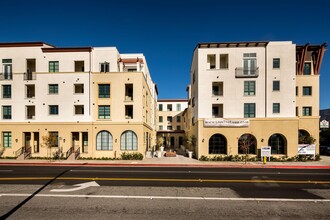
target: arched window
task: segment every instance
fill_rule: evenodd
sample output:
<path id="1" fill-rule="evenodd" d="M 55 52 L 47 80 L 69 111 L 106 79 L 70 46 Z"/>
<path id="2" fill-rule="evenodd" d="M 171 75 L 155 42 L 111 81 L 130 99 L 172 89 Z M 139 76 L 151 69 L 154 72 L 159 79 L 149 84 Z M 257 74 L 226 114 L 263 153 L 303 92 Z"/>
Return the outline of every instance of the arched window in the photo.
<path id="1" fill-rule="evenodd" d="M 270 136 L 268 143 L 269 146 L 271 146 L 271 153 L 274 154 L 284 154 L 286 153 L 286 149 L 287 145 L 286 140 L 284 136 L 280 134 L 272 134 L 274 135 Z"/>
<path id="2" fill-rule="evenodd" d="M 225 137 L 223 135 L 219 134 L 214 134 L 209 140 L 209 154 L 227 154 L 227 141 Z"/>
<path id="3" fill-rule="evenodd" d="M 138 149 L 137 144 L 137 135 L 132 131 L 125 131 L 121 136 L 121 149 L 122 151 L 129 150 L 136 150 Z"/>
<path id="4" fill-rule="evenodd" d="M 113 139 L 111 134 L 107 131 L 101 131 L 97 134 L 96 143 L 96 150 L 112 150 L 113 148 Z"/>
<path id="5" fill-rule="evenodd" d="M 238 143 L 238 153 L 241 154 L 256 154 L 257 142 L 257 141 L 254 135 L 250 134 L 244 134 L 239 138 Z"/>
<path id="6" fill-rule="evenodd" d="M 310 141 L 311 137 L 308 131 L 301 129 L 298 132 L 298 143 L 301 144 L 310 144 L 311 140 Z"/>

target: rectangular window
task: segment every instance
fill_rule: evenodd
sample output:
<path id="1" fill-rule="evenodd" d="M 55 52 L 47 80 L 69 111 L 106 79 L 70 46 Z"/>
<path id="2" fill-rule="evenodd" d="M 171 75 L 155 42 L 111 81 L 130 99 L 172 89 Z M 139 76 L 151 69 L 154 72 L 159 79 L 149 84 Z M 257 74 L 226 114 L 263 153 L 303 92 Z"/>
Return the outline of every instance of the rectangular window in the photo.
<path id="1" fill-rule="evenodd" d="M 4 132 L 2 133 L 3 139 L 3 147 L 6 148 L 10 148 L 12 145 L 12 136 L 11 132 Z"/>
<path id="2" fill-rule="evenodd" d="M 213 104 L 212 107 L 212 117 L 215 118 L 223 118 L 223 104 Z"/>
<path id="3" fill-rule="evenodd" d="M 48 85 L 49 89 L 49 94 L 58 94 L 58 84 L 50 84 Z"/>
<path id="4" fill-rule="evenodd" d="M 280 67 L 280 58 L 274 58 L 273 61 L 273 68 L 275 69 L 279 69 Z"/>
<path id="5" fill-rule="evenodd" d="M 299 92 L 298 93 L 299 90 L 297 85 L 296 88 L 296 96 L 298 96 Z"/>
<path id="6" fill-rule="evenodd" d="M 74 108 L 75 115 L 84 115 L 84 105 L 75 105 Z"/>
<path id="7" fill-rule="evenodd" d="M 304 63 L 303 75 L 311 75 L 311 63 L 309 62 L 305 62 L 307 63 Z"/>
<path id="8" fill-rule="evenodd" d="M 77 94 L 84 94 L 84 84 L 74 84 L 74 93 Z"/>
<path id="9" fill-rule="evenodd" d="M 75 65 L 75 72 L 84 72 L 84 61 L 74 61 Z"/>
<path id="10" fill-rule="evenodd" d="M 212 95 L 215 96 L 223 96 L 223 82 L 212 82 Z"/>
<path id="11" fill-rule="evenodd" d="M 163 104 L 159 104 L 158 107 L 159 111 L 163 111 Z"/>
<path id="12" fill-rule="evenodd" d="M 159 116 L 159 122 L 163 122 L 163 116 Z"/>
<path id="13" fill-rule="evenodd" d="M 255 109 L 256 104 L 254 103 L 244 103 L 244 118 L 254 118 L 256 114 L 255 110 L 256 108 Z"/>
<path id="14" fill-rule="evenodd" d="M 167 122 L 172 122 L 172 116 L 167 116 Z"/>
<path id="15" fill-rule="evenodd" d="M 296 116 L 299 116 L 299 110 L 298 109 L 300 108 L 296 107 Z"/>
<path id="16" fill-rule="evenodd" d="M 35 119 L 35 106 L 26 106 L 26 119 Z"/>
<path id="17" fill-rule="evenodd" d="M 3 114 L 2 113 L 3 117 L 1 118 L 6 119 L 12 119 L 12 107 L 10 106 L 2 106 L 2 110 Z"/>
<path id="18" fill-rule="evenodd" d="M 49 115 L 58 115 L 59 113 L 59 109 L 58 105 L 49 105 Z"/>
<path id="19" fill-rule="evenodd" d="M 101 119 L 110 119 L 110 106 L 108 105 L 101 105 L 99 106 L 98 107 L 98 118 Z"/>
<path id="20" fill-rule="evenodd" d="M 99 84 L 98 87 L 99 98 L 110 98 L 110 84 Z"/>
<path id="21" fill-rule="evenodd" d="M 273 103 L 273 113 L 280 113 L 280 103 Z"/>
<path id="22" fill-rule="evenodd" d="M 125 118 L 128 119 L 133 119 L 133 105 L 126 105 L 125 108 Z"/>
<path id="23" fill-rule="evenodd" d="M 172 130 L 172 126 L 167 126 L 167 130 Z"/>
<path id="24" fill-rule="evenodd" d="M 11 98 L 11 85 L 3 85 L 2 88 L 2 98 L 6 99 L 7 98 Z"/>
<path id="25" fill-rule="evenodd" d="M 280 91 L 280 81 L 273 81 L 273 91 Z"/>
<path id="26" fill-rule="evenodd" d="M 105 63 L 100 63 L 100 72 L 109 72 L 109 63 L 107 62 L 103 62 Z"/>
<path id="27" fill-rule="evenodd" d="M 167 111 L 172 111 L 172 104 L 167 104 Z"/>
<path id="28" fill-rule="evenodd" d="M 255 94 L 256 87 L 255 85 L 255 81 L 244 81 L 244 95 L 247 96 L 254 96 Z"/>
<path id="29" fill-rule="evenodd" d="M 133 101 L 133 84 L 125 84 L 125 101 Z"/>
<path id="30" fill-rule="evenodd" d="M 175 130 L 181 130 L 181 126 L 177 126 L 177 129 Z"/>
<path id="31" fill-rule="evenodd" d="M 181 111 L 181 104 L 179 103 L 177 104 L 176 105 L 176 111 Z"/>
<path id="32" fill-rule="evenodd" d="M 312 114 L 312 107 L 303 107 L 302 111 L 303 109 L 303 114 L 302 112 L 303 116 L 311 116 Z"/>
<path id="33" fill-rule="evenodd" d="M 35 86 L 34 84 L 32 85 L 26 85 L 26 98 L 35 98 Z"/>
<path id="34" fill-rule="evenodd" d="M 3 79 L 6 80 L 12 80 L 12 59 L 2 59 L 3 68 L 2 72 L 3 70 Z"/>
<path id="35" fill-rule="evenodd" d="M 207 55 L 207 60 L 208 68 L 206 69 L 215 69 L 216 67 L 216 58 L 215 60 L 216 55 L 214 54 L 210 54 L 212 55 Z"/>
<path id="36" fill-rule="evenodd" d="M 196 106 L 195 105 L 195 98 L 193 96 L 192 101 L 192 107 Z"/>
<path id="37" fill-rule="evenodd" d="M 312 87 L 308 86 L 307 87 L 303 87 L 303 96 L 311 96 L 312 94 Z"/>
<path id="38" fill-rule="evenodd" d="M 127 72 L 137 72 L 137 68 L 129 68 L 128 67 Z"/>
<path id="39" fill-rule="evenodd" d="M 220 69 L 228 69 L 228 62 L 229 64 L 228 59 L 229 61 L 228 57 L 228 54 L 220 54 Z"/>
<path id="40" fill-rule="evenodd" d="M 181 116 L 177 116 L 176 119 L 177 119 L 176 122 L 179 123 L 181 122 Z"/>
<path id="41" fill-rule="evenodd" d="M 49 61 L 49 72 L 59 72 L 59 61 Z"/>
<path id="42" fill-rule="evenodd" d="M 163 130 L 163 125 L 160 125 L 159 128 L 159 130 Z"/>

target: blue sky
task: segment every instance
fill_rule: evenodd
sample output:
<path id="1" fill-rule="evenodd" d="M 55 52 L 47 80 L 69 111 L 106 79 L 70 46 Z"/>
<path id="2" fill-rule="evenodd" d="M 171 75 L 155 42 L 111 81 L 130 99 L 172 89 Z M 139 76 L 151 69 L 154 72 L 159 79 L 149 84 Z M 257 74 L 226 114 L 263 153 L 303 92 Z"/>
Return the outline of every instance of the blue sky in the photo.
<path id="1" fill-rule="evenodd" d="M 258 41 L 281 40 L 290 40 L 297 44 L 321 44 L 330 40 L 329 7 L 330 3 L 326 0 L 280 0 L 267 2 L 259 0 L 240 1 L 232 0 L 228 1 L 212 0 L 168 0 L 164 1 L 150 0 L 135 0 L 113 1 L 99 0 L 87 1 L 83 0 L 77 1 L 64 0 L 50 1 L 31 0 L 27 1 L 12 0 L 1 2 L 1 9 L 0 42 L 33 41 L 43 41 L 59 47 L 74 46 L 116 46 L 121 53 L 131 53 L 140 52 L 145 54 L 152 77 L 159 90 L 159 98 L 186 98 L 186 87 L 189 83 L 189 72 L 193 50 L 198 42 Z M 330 108 L 330 51 L 327 51 L 324 58 L 321 69 L 321 88 L 320 109 Z"/>

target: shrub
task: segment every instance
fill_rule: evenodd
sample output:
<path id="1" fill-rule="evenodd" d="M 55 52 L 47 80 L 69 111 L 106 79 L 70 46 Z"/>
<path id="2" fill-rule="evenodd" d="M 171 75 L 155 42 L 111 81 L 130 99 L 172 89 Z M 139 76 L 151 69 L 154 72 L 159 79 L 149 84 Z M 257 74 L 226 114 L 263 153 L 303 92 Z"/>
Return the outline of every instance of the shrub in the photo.
<path id="1" fill-rule="evenodd" d="M 134 152 L 132 153 L 127 152 L 123 152 L 121 155 L 121 159 L 124 160 L 142 160 L 143 158 L 143 154 Z"/>
<path id="2" fill-rule="evenodd" d="M 321 160 L 320 156 L 321 155 L 317 154 L 314 160 L 312 155 L 299 155 L 291 157 L 284 156 L 280 157 L 276 157 L 272 156 L 270 157 L 270 161 L 275 162 L 292 162 L 299 161 L 303 162 L 310 161 L 317 161 Z M 245 160 L 246 155 L 223 155 L 207 156 L 203 155 L 198 159 L 201 161 L 225 161 L 244 162 Z M 260 161 L 260 157 L 248 155 L 247 157 L 247 161 L 253 162 Z"/>

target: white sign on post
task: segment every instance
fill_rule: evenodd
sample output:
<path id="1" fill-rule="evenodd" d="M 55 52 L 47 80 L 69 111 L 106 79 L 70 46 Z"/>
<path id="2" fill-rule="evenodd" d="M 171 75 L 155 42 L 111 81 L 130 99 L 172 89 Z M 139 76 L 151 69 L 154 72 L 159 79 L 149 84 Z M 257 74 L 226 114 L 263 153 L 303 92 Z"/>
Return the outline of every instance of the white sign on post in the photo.
<path id="1" fill-rule="evenodd" d="M 316 147 L 315 144 L 299 144 L 298 147 L 298 155 L 315 155 L 315 151 Z"/>
<path id="2" fill-rule="evenodd" d="M 265 157 L 269 157 L 268 158 L 270 162 L 271 152 L 271 146 L 262 146 L 261 149 L 261 158 Z"/>
<path id="3" fill-rule="evenodd" d="M 329 128 L 329 121 L 323 120 L 320 122 L 320 128 Z"/>

